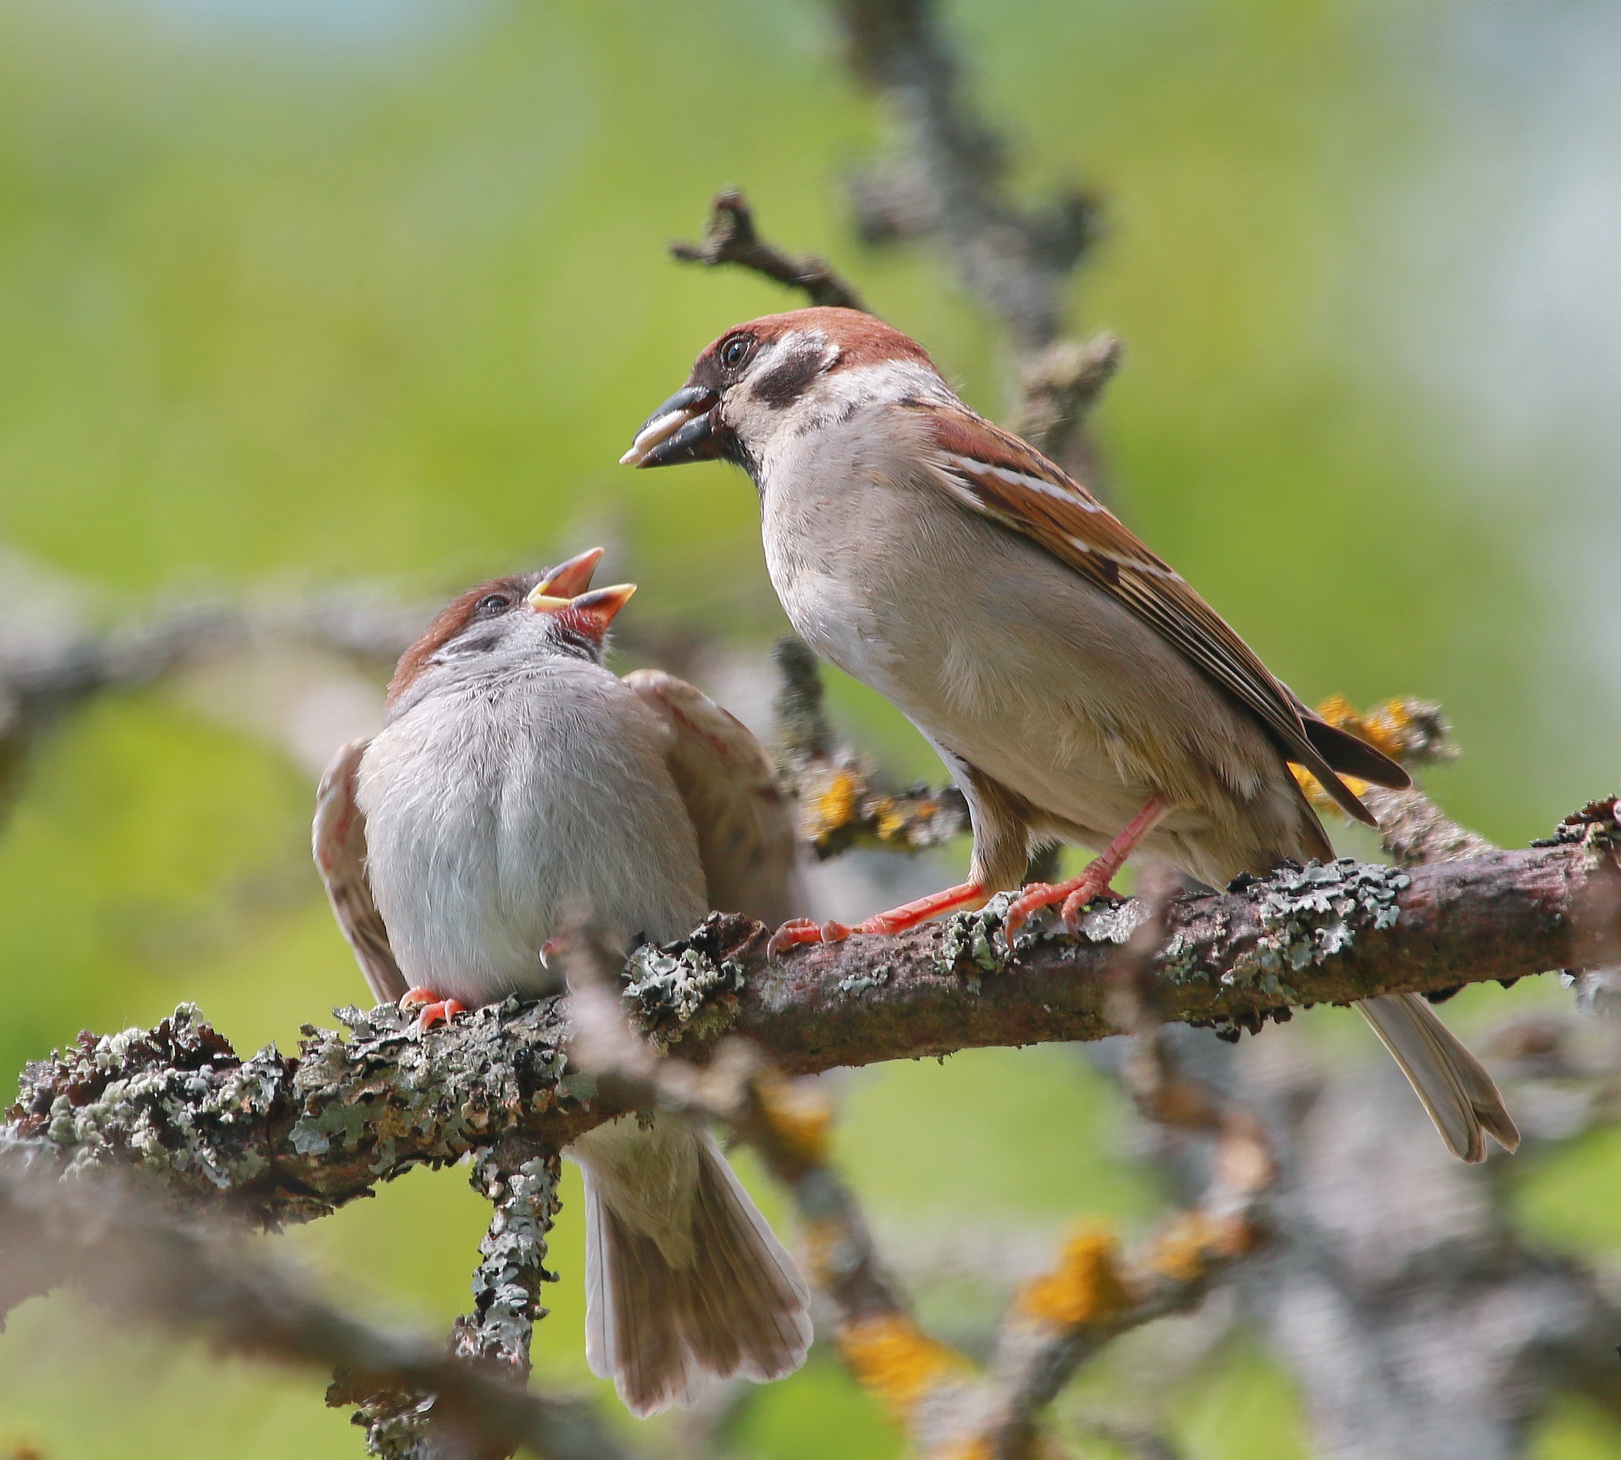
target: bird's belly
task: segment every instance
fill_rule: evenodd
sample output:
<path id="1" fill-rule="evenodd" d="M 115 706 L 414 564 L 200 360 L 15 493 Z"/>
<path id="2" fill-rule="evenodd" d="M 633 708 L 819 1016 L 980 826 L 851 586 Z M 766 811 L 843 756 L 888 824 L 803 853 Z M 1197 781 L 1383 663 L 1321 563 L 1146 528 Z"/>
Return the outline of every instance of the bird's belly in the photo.
<path id="1" fill-rule="evenodd" d="M 1178 806 L 1175 819 L 1200 818 L 1230 790 L 1249 795 L 1277 771 L 1276 758 L 1261 738 L 1183 658 L 1140 620 L 1032 546 L 988 524 L 937 517 L 928 555 L 913 542 L 843 525 L 829 512 L 822 524 L 839 539 L 793 559 L 767 551 L 773 579 L 791 622 L 814 650 L 885 696 L 934 742 L 1017 794 L 1046 816 L 1109 839 L 1156 795 Z"/>
<path id="2" fill-rule="evenodd" d="M 542 961 L 541 949 L 571 918 L 584 915 L 615 941 L 666 940 L 690 929 L 704 915 L 703 880 L 690 830 L 677 801 L 672 814 L 659 797 L 676 797 L 661 764 L 621 764 L 635 747 L 602 735 L 567 744 L 568 720 L 525 725 L 522 716 L 497 712 L 483 726 L 456 723 L 456 744 L 446 744 L 446 724 L 391 727 L 374 740 L 361 769 L 361 800 L 367 818 L 368 870 L 374 896 L 402 972 L 409 982 L 476 1006 L 513 993 L 535 995 L 555 988 L 555 976 Z"/>

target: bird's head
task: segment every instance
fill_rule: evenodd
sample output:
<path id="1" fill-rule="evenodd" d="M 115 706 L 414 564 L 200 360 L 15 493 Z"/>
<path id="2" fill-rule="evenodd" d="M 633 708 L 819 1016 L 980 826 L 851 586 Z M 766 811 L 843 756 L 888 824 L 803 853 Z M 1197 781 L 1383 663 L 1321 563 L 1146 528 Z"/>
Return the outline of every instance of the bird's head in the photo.
<path id="1" fill-rule="evenodd" d="M 544 573 L 519 574 L 498 578 L 469 589 L 446 606 L 400 660 L 388 690 L 388 710 L 394 715 L 435 691 L 530 668 L 545 656 L 563 656 L 601 663 L 611 622 L 636 590 L 630 583 L 591 590 L 590 578 L 604 550 L 595 547 Z"/>
<path id="2" fill-rule="evenodd" d="M 846 419 L 867 404 L 886 399 L 949 397 L 949 391 L 922 347 L 899 331 L 868 314 L 846 308 L 816 307 L 763 317 L 728 330 L 699 354 L 685 386 L 657 409 L 640 430 L 621 463 L 645 468 L 715 458 L 733 461 L 754 474 L 780 433 L 802 433 Z"/>

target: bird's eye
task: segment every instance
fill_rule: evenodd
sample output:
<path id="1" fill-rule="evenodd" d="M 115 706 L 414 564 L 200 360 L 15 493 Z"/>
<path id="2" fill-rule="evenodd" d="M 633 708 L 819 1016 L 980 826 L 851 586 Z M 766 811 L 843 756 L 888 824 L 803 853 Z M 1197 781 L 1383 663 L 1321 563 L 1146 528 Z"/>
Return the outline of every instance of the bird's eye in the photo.
<path id="1" fill-rule="evenodd" d="M 718 351 L 720 362 L 727 370 L 735 370 L 741 367 L 748 358 L 752 350 L 754 342 L 749 336 L 736 336 L 724 342 Z"/>
<path id="2" fill-rule="evenodd" d="M 512 601 L 510 597 L 504 594 L 494 593 L 482 597 L 475 606 L 475 611 L 482 617 L 490 617 L 502 613 L 511 607 Z"/>

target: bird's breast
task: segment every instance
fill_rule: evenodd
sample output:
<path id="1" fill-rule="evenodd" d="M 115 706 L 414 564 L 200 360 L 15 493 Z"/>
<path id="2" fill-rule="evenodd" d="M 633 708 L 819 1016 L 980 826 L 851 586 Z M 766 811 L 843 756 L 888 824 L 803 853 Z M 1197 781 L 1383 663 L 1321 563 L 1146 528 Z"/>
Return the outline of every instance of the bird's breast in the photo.
<path id="1" fill-rule="evenodd" d="M 575 917 L 591 918 L 616 940 L 668 940 L 691 928 L 704 913 L 703 880 L 692 829 L 638 704 L 619 681 L 601 670 L 602 680 L 579 685 L 531 683 L 480 689 L 425 701 L 376 736 L 362 763 L 358 792 L 367 823 L 368 877 L 406 979 L 472 1005 L 549 988 L 554 979 L 541 960 L 541 947 Z"/>

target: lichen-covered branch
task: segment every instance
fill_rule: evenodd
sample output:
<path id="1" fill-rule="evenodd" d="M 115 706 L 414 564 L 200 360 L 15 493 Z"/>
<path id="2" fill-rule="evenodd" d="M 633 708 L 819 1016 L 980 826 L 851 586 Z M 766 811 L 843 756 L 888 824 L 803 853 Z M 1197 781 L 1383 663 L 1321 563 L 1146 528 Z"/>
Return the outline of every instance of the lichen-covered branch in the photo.
<path id="1" fill-rule="evenodd" d="M 52 1144 L 75 1164 L 135 1163 L 194 1196 L 231 1198 L 263 1223 L 323 1215 L 411 1164 L 447 1162 L 511 1136 L 556 1149 L 617 1110 L 567 1060 L 564 1010 L 550 1000 L 484 1008 L 424 1036 L 394 1009 L 343 1012 L 350 1037 L 308 1029 L 297 1058 L 267 1049 L 244 1061 L 188 1007 L 154 1029 L 94 1038 L 26 1070 L 20 1101 L 7 1113 L 15 1131 Z M 1181 895 L 1166 907 L 1167 941 L 1151 965 L 1164 1017 L 1236 1033 L 1288 1008 L 1621 962 L 1614 801 L 1564 826 L 1553 844 L 1402 871 L 1350 862 L 1285 870 L 1225 895 Z M 857 937 L 767 960 L 764 929 L 742 918 L 714 915 L 690 938 L 665 950 L 642 949 L 631 963 L 632 994 L 661 1045 L 700 1060 L 728 1033 L 747 1036 L 789 1075 L 984 1046 L 1100 1038 L 1116 1029 L 1107 1012 L 1105 973 L 1142 914 L 1140 904 L 1099 904 L 1087 914 L 1081 939 L 1035 925 L 1010 955 L 1000 939 L 999 904 L 893 937 Z"/>
<path id="2" fill-rule="evenodd" d="M 410 1392 L 426 1396 L 437 1423 L 441 1457 L 480 1457 L 509 1453 L 521 1445 L 550 1460 L 622 1460 L 626 1452 L 585 1403 L 526 1392 L 503 1377 L 500 1366 L 447 1354 L 444 1345 L 414 1334 L 385 1331 L 363 1322 L 320 1298 L 296 1272 L 249 1246 L 235 1226 L 179 1211 L 170 1197 L 122 1171 L 76 1171 L 64 1179 L 56 1148 L 10 1135 L 0 1145 L 0 1297 L 8 1308 L 23 1297 L 70 1282 L 126 1322 L 207 1337 L 222 1349 L 251 1358 L 318 1369 L 340 1369 L 353 1393 Z"/>
<path id="3" fill-rule="evenodd" d="M 737 266 L 759 274 L 779 284 L 802 291 L 812 305 L 842 307 L 866 312 L 867 307 L 853 287 L 836 273 L 826 261 L 814 255 L 790 255 L 762 240 L 756 231 L 751 210 L 741 191 L 726 188 L 715 196 L 700 244 L 671 243 L 670 252 L 675 259 L 708 267 Z"/>
<path id="4" fill-rule="evenodd" d="M 522 1389 L 529 1375 L 532 1326 L 547 1314 L 539 1301 L 541 1284 L 557 1278 L 545 1268 L 547 1234 L 558 1209 L 559 1159 L 557 1153 L 514 1136 L 474 1153 L 470 1179 L 474 1188 L 492 1204 L 491 1226 L 480 1245 L 480 1261 L 473 1275 L 474 1312 L 458 1319 L 451 1333 L 450 1354 L 481 1366 L 479 1370 Z M 396 1382 L 379 1385 L 375 1377 L 339 1371 L 326 1397 L 331 1407 L 357 1406 L 356 1422 L 366 1428 L 368 1453 L 390 1460 L 443 1460 L 448 1439 L 440 1422 L 441 1399 L 433 1387 L 414 1387 Z M 503 1460 L 514 1448 L 498 1435 L 482 1437 L 475 1460 Z"/>
<path id="5" fill-rule="evenodd" d="M 812 1278 L 832 1309 L 834 1341 L 854 1377 L 888 1409 L 922 1455 L 972 1454 L 1020 1460 L 1038 1455 L 1049 1404 L 1082 1363 L 1123 1332 L 1196 1305 L 1230 1267 L 1264 1241 L 1255 1208 L 1275 1172 L 1263 1132 L 1253 1116 L 1178 1072 L 1161 1036 L 1150 967 L 1165 936 L 1164 901 L 1157 897 L 1109 972 L 1112 1018 L 1139 1037 L 1133 1088 L 1143 1106 L 1169 1128 L 1217 1137 L 1215 1173 L 1199 1209 L 1182 1215 L 1130 1260 L 1123 1259 L 1111 1234 L 1085 1231 L 1068 1242 L 1055 1269 L 1023 1287 L 1008 1311 L 989 1374 L 919 1329 L 895 1280 L 885 1271 L 859 1206 L 830 1159 L 827 1105 L 794 1089 L 747 1040 L 725 1039 L 706 1068 L 662 1055 L 626 1022 L 612 962 L 588 936 L 571 939 L 569 966 L 575 1056 L 631 1104 L 678 1110 L 723 1122 L 752 1147 L 794 1201 Z"/>

